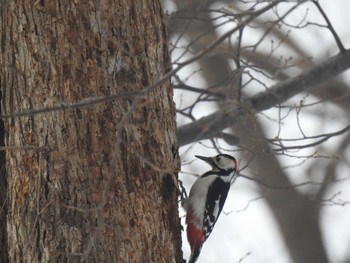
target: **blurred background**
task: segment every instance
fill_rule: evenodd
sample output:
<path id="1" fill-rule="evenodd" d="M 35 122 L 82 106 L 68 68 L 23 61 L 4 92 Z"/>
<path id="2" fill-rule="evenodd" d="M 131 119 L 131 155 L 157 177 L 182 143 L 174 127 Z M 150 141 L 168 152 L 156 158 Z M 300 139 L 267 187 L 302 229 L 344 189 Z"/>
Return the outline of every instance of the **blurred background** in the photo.
<path id="1" fill-rule="evenodd" d="M 346 56 L 350 41 L 349 17 L 350 1 L 339 0 L 307 1 L 270 1 L 248 0 L 237 1 L 181 0 L 164 0 L 169 37 L 169 44 L 173 67 L 183 67 L 172 80 L 175 90 L 174 98 L 178 109 L 177 119 L 182 167 L 180 178 L 187 192 L 198 176 L 211 168 L 206 164 L 195 158 L 195 154 L 211 156 L 221 153 L 231 154 L 239 160 L 240 175 L 232 186 L 223 211 L 211 235 L 204 245 L 198 263 L 221 262 L 277 262 L 281 263 L 298 262 L 350 262 L 350 165 L 349 128 L 350 120 L 350 77 L 345 60 L 330 64 L 333 56 Z M 184 258 L 188 259 L 190 251 L 184 231 L 183 244 Z M 184 224 L 184 212 L 181 208 L 180 215 Z"/>

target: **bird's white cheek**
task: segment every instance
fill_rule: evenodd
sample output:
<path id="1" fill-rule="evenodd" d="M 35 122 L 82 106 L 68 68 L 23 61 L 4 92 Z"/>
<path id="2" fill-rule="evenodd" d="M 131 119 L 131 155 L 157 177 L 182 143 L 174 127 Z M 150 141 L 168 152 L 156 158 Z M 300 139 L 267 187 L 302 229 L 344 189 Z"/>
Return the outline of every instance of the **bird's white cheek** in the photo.
<path id="1" fill-rule="evenodd" d="M 237 173 L 234 171 L 232 172 L 227 176 L 223 176 L 219 178 L 226 183 L 230 183 L 235 175 Z"/>

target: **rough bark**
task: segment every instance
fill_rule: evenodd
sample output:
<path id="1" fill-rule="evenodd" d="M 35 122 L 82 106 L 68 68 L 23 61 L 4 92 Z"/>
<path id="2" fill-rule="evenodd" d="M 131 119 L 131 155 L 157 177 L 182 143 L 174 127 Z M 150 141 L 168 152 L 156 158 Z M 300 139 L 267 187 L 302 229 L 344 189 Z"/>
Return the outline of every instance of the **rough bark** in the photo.
<path id="1" fill-rule="evenodd" d="M 180 228 L 177 209 L 177 191 L 176 182 L 179 165 L 176 136 L 175 111 L 170 83 L 166 82 L 146 95 L 123 97 L 110 102 L 68 111 L 57 111 L 19 118 L 5 119 L 6 175 L 8 186 L 6 198 L 8 209 L 1 211 L 2 221 L 7 216 L 7 237 L 1 236 L 1 248 L 8 248 L 8 260 L 12 262 L 180 262 L 182 258 Z M 164 74 L 169 63 L 160 1 L 145 0 L 131 1 L 110 1 L 1 1 L 1 85 L 3 114 L 48 107 L 63 103 L 73 103 L 89 97 L 104 96 L 126 91 L 140 91 Z"/>
<path id="2" fill-rule="evenodd" d="M 5 151 L 0 151 L 0 262 L 6 262 L 8 258 L 7 235 L 6 227 L 7 205 L 7 196 L 8 188 L 6 176 L 5 163 Z M 3 147 L 5 144 L 4 139 L 5 133 L 4 126 L 4 122 L 0 119 L 0 147 Z M 1 100 L 1 88 L 0 90 L 0 102 Z M 1 113 L 1 101 L 0 103 L 0 115 Z"/>

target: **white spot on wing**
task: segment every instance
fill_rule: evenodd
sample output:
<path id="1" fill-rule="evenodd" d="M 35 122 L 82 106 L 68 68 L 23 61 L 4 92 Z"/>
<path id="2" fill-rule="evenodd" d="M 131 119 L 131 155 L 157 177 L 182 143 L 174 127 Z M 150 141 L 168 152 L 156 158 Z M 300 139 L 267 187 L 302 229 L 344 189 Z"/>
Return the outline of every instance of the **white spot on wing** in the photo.
<path id="1" fill-rule="evenodd" d="M 215 205 L 213 210 L 213 214 L 214 218 L 217 218 L 219 213 L 219 204 L 221 197 L 221 196 L 220 194 L 218 198 L 215 202 Z"/>

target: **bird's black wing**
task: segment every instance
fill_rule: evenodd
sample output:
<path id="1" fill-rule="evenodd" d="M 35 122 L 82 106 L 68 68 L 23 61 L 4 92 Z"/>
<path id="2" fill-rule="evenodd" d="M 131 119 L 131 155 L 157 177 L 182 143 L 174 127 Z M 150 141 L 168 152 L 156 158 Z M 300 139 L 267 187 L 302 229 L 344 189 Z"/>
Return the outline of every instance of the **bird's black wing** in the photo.
<path id="1" fill-rule="evenodd" d="M 230 183 L 225 182 L 217 177 L 208 190 L 205 209 L 203 223 L 203 228 L 205 236 L 205 239 L 207 239 L 212 231 L 217 220 L 223 208 L 225 201 L 227 197 L 230 186 Z"/>

